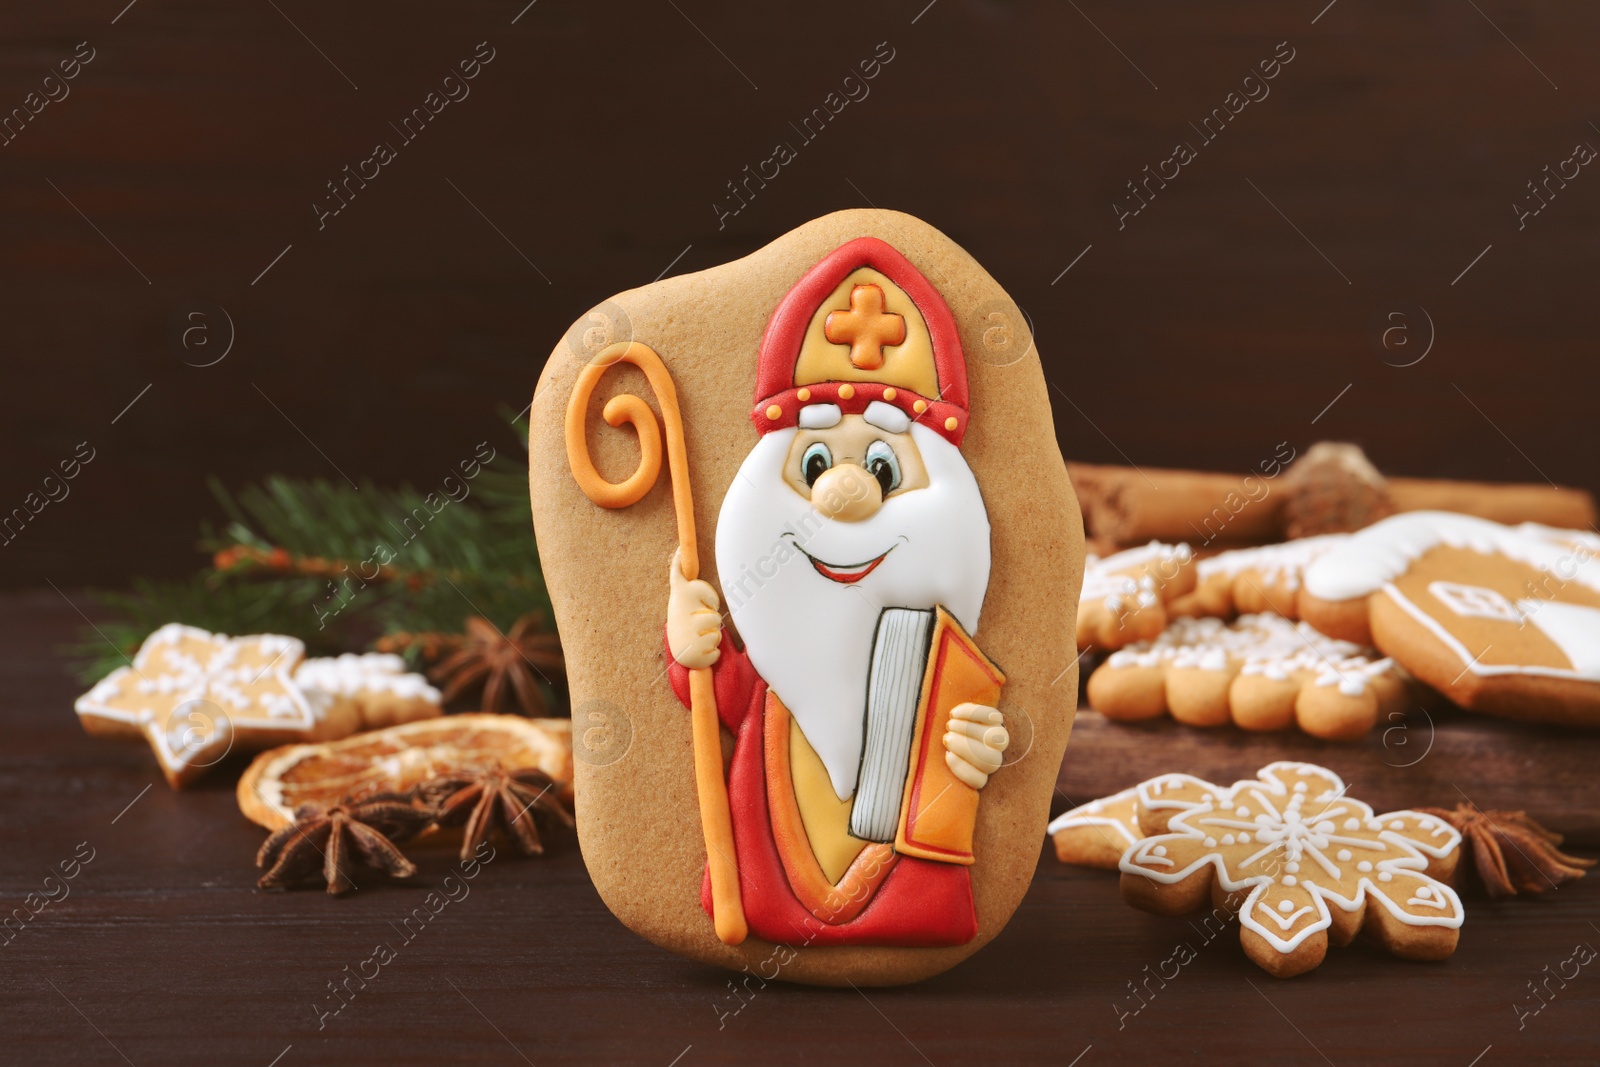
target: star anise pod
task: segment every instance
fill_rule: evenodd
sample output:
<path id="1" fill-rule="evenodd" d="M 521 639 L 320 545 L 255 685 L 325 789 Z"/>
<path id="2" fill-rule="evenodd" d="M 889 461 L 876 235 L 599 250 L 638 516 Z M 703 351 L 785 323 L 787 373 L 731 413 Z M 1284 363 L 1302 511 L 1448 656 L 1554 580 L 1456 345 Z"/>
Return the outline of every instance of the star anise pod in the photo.
<path id="1" fill-rule="evenodd" d="M 441 776 L 423 784 L 417 791 L 419 798 L 433 806 L 439 826 L 465 825 L 460 858 L 468 861 L 498 822 L 525 855 L 542 854 L 544 849 L 535 821 L 536 812 L 571 828 L 575 822 L 559 797 L 559 783 L 535 767 L 509 771 L 499 768 L 464 771 Z"/>
<path id="2" fill-rule="evenodd" d="M 1453 811 L 1435 808 L 1415 809 L 1446 821 L 1462 834 L 1464 850 L 1470 853 L 1482 884 L 1491 897 L 1500 898 L 1526 893 L 1538 893 L 1583 876 L 1598 861 L 1574 856 L 1561 851 L 1562 835 L 1549 831 L 1521 811 L 1484 811 L 1469 803 L 1460 803 Z"/>
<path id="3" fill-rule="evenodd" d="M 264 842 L 256 858 L 258 868 L 269 868 L 257 883 L 260 889 L 285 889 L 321 875 L 330 894 L 339 895 L 356 886 L 350 874 L 353 864 L 365 865 L 401 879 L 415 874 L 416 868 L 397 848 L 395 842 L 411 839 L 433 822 L 433 812 L 414 805 L 408 797 L 393 793 L 381 793 L 327 807 L 309 803 L 298 809 L 293 823 L 276 831 Z"/>
<path id="4" fill-rule="evenodd" d="M 443 700 L 448 703 L 482 682 L 482 709 L 499 712 L 504 698 L 513 697 L 524 714 L 537 717 L 546 710 L 545 697 L 535 679 L 535 675 L 552 685 L 551 673 L 559 675 L 565 668 L 557 634 L 544 630 L 539 614 L 527 614 L 518 619 L 509 632 L 503 632 L 487 619 L 477 616 L 467 618 L 461 647 L 431 670 L 433 679 L 445 685 Z"/>

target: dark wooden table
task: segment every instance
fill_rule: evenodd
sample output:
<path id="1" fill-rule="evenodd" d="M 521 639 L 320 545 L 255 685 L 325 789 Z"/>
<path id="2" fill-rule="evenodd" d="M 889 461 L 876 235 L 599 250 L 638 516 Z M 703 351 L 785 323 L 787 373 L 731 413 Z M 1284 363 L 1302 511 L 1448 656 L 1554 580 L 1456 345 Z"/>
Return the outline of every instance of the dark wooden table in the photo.
<path id="1" fill-rule="evenodd" d="M 1520 1027 L 1514 1005 L 1537 1005 L 1528 983 L 1546 981 L 1581 944 L 1600 945 L 1600 879 L 1587 880 L 1537 899 L 1497 905 L 1468 896 L 1469 919 L 1457 955 L 1439 965 L 1397 962 L 1358 941 L 1307 977 L 1279 983 L 1244 960 L 1232 929 L 1210 940 L 1184 919 L 1156 919 L 1123 905 L 1111 874 L 1062 867 L 1043 849 L 1036 881 L 1008 928 L 990 947 L 954 971 L 913 988 L 860 991 L 769 985 L 733 990 L 728 974 L 672 957 L 623 929 L 595 895 L 571 838 L 540 862 L 500 855 L 426 924 L 401 925 L 455 867 L 448 849 L 420 849 L 414 881 L 371 886 L 338 901 L 319 892 L 259 893 L 251 860 L 264 835 L 237 812 L 231 767 L 182 795 L 167 790 L 144 748 L 86 738 L 70 710 L 77 688 L 57 651 L 85 622 L 60 594 L 47 590 L 0 597 L 6 743 L 0 749 L 0 895 L 7 911 L 22 907 L 62 860 L 94 850 L 64 896 L 3 936 L 0 982 L 9 1009 L 0 1062 L 24 1064 L 465 1064 L 637 1063 L 646 1065 L 797 1062 L 1138 1064 L 1164 1062 L 1481 1064 L 1594 1062 L 1600 1055 L 1600 976 L 1585 968 Z M 382 945 L 398 950 L 391 962 L 339 1006 L 329 991 Z M 1155 975 L 1183 942 L 1197 955 L 1163 986 Z M 1082 760 L 1109 750 L 1085 718 Z"/>

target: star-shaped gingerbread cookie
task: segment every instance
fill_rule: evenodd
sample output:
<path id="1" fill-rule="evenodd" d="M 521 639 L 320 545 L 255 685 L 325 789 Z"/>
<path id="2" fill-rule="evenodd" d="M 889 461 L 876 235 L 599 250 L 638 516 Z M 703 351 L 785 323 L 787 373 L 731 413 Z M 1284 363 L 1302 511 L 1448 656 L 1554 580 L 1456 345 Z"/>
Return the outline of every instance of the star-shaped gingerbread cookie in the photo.
<path id="1" fill-rule="evenodd" d="M 148 636 L 129 666 L 116 669 L 76 702 L 75 708 L 87 732 L 107 736 L 143 736 L 150 745 L 170 786 L 180 789 L 220 760 L 239 742 L 257 748 L 305 738 L 318 721 L 291 675 L 305 654 L 301 641 L 276 634 L 234 638 L 179 624 L 168 624 Z"/>

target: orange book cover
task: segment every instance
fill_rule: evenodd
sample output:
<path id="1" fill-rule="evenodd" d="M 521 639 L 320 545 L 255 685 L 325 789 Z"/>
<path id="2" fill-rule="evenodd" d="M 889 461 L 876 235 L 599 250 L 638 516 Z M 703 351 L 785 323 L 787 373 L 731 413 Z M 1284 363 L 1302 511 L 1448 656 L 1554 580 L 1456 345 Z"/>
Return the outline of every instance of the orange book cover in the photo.
<path id="1" fill-rule="evenodd" d="M 974 860 L 972 845 L 979 793 L 956 777 L 946 764 L 943 742 L 951 712 L 957 705 L 968 702 L 996 706 L 1005 678 L 947 611 L 938 609 L 913 736 L 910 767 L 904 790 L 895 849 L 903 855 L 970 866 Z"/>

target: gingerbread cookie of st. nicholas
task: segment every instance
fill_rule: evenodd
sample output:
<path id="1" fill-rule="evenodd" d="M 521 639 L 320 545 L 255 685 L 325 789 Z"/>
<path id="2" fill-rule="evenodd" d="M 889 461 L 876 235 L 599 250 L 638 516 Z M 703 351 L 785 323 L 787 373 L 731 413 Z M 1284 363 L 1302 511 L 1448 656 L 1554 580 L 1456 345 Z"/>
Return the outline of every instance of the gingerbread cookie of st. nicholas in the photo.
<path id="1" fill-rule="evenodd" d="M 578 744 L 577 812 L 584 853 L 603 899 L 624 922 L 655 942 L 703 960 L 801 982 L 879 984 L 918 980 L 953 965 L 995 936 L 1019 901 L 1031 871 L 1075 700 L 1073 618 L 1082 566 L 1081 523 L 1050 425 L 1047 387 L 1016 307 L 970 257 L 926 224 L 892 212 L 850 211 L 812 222 L 744 260 L 620 295 L 590 314 L 552 355 L 534 402 L 530 441 L 535 523 L 568 660 L 576 720 L 625 726 L 628 742 L 588 756 Z M 996 320 L 1011 331 L 996 347 Z"/>

